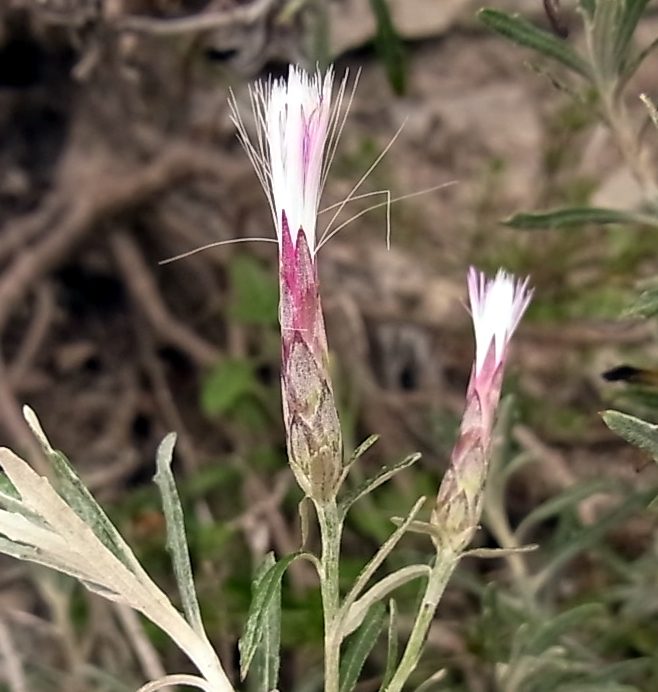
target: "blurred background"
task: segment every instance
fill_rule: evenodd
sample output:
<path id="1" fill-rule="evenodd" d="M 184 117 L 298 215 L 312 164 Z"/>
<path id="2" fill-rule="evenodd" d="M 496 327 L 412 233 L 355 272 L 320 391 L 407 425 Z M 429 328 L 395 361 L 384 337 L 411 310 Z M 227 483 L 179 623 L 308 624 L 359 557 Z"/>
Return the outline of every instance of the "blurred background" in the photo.
<path id="1" fill-rule="evenodd" d="M 41 464 L 19 410 L 25 402 L 35 409 L 54 446 L 63 449 L 163 589 L 173 589 L 158 494 L 152 482 L 156 444 L 171 429 L 179 434 L 175 461 L 204 617 L 223 662 L 235 677 L 236 645 L 248 607 L 252 571 L 269 549 L 282 556 L 299 548 L 298 491 L 287 468 L 280 410 L 276 247 L 262 242 L 227 244 L 162 266 L 161 261 L 214 241 L 274 236 L 267 202 L 230 121 L 227 98 L 231 89 L 250 128 L 248 84 L 257 77 L 286 75 L 288 63 L 335 65 L 338 78 L 359 79 L 323 200 L 326 207 L 343 200 L 394 137 L 392 147 L 359 189 L 373 195 L 346 205 L 338 223 L 357 217 L 321 248 L 319 260 L 333 370 L 348 452 L 374 432 L 382 438 L 366 455 L 355 479 L 418 450 L 422 461 L 355 507 L 348 521 L 342 572 L 346 585 L 420 495 L 435 496 L 456 435 L 474 351 L 464 281 L 469 264 L 531 276 L 536 298 L 513 343 L 506 383 L 508 400 L 493 493 L 476 545 L 495 548 L 505 542 L 501 521 L 541 548 L 528 556 L 463 562 L 442 603 L 416 683 L 443 667 L 446 675 L 427 684 L 454 692 L 658 689 L 658 546 L 654 514 L 644 510 L 658 488 L 655 463 L 605 429 L 597 413 L 612 404 L 656 416 L 651 390 L 632 396 L 624 385 L 603 383 L 600 373 L 625 361 L 642 367 L 658 362 L 654 323 L 618 317 L 656 265 L 652 232 L 630 224 L 522 231 L 500 223 L 516 211 L 587 204 L 628 209 L 641 195 L 611 136 L 582 99 L 555 85 L 560 69 L 493 34 L 475 18 L 481 3 L 468 0 L 44 0 L 1 0 L 0 16 L 0 442 Z M 0 562 L 0 690 L 132 690 L 161 671 L 190 670 L 190 664 L 159 632 L 54 574 L 3 558 Z M 317 585 L 311 572 L 295 563 L 284 584 L 282 690 L 321 689 L 322 623 Z M 554 34 L 566 25 L 572 46 L 583 46 L 582 23 L 573 2 L 551 3 L 552 19 L 541 0 L 491 0 L 491 7 L 515 12 Z M 631 111 L 644 109 L 635 94 L 657 92 L 658 56 L 649 56 L 628 87 Z M 432 552 L 428 539 L 411 536 L 389 564 L 394 567 Z M 400 637 L 408 633 L 417 593 L 413 584 L 398 593 Z M 363 690 L 377 690 L 385 661 L 385 641 L 366 666 Z M 656 4 L 650 2 L 636 33 L 647 44 L 658 34 Z M 386 247 L 386 207 L 359 214 L 382 201 L 449 184 L 391 205 L 391 248 Z M 18 660 L 28 679 L 23 688 L 11 670 Z M 520 638 L 534 643 L 533 651 L 519 649 Z M 151 654 L 134 653 L 141 642 Z"/>

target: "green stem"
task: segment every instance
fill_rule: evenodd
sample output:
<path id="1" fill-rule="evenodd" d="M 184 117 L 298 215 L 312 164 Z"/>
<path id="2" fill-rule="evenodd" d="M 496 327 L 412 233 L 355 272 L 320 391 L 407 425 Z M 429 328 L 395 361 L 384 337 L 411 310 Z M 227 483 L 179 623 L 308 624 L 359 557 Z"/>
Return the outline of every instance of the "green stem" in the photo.
<path id="1" fill-rule="evenodd" d="M 315 504 L 320 528 L 322 547 L 320 583 L 324 617 L 325 664 L 325 692 L 339 692 L 340 680 L 340 619 L 339 615 L 340 607 L 339 573 L 340 547 L 343 522 L 334 499 L 325 505 Z"/>
<path id="2" fill-rule="evenodd" d="M 438 604 L 449 580 L 461 556 L 450 551 L 444 551 L 438 553 L 427 583 L 425 593 L 401 661 L 393 677 L 384 692 L 400 692 L 419 662 L 422 650 Z"/>

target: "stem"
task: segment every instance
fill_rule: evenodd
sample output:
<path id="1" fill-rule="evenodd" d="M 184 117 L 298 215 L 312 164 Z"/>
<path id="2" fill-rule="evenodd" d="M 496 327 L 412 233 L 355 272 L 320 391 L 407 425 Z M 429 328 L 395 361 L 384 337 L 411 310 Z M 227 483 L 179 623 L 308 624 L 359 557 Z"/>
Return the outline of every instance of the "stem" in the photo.
<path id="1" fill-rule="evenodd" d="M 316 503 L 316 508 L 321 535 L 322 546 L 320 582 L 324 619 L 325 667 L 325 692 L 339 692 L 340 680 L 340 647 L 341 643 L 340 630 L 340 613 L 339 566 L 341 538 L 343 523 L 334 498 L 325 504 Z"/>
<path id="2" fill-rule="evenodd" d="M 429 577 L 422 603 L 416 616 L 415 622 L 401 661 L 385 692 L 400 692 L 417 665 L 438 604 L 449 580 L 461 556 L 451 551 L 437 552 L 436 560 Z"/>

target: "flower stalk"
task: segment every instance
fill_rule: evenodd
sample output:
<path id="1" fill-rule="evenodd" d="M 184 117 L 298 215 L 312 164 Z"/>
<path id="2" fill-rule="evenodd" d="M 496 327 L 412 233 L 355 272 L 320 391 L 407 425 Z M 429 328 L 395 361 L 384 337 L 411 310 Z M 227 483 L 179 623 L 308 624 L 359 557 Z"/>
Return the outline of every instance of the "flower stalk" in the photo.
<path id="1" fill-rule="evenodd" d="M 427 634 L 440 599 L 454 570 L 476 532 L 482 512 L 485 484 L 491 452 L 493 425 L 500 396 L 503 374 L 510 340 L 532 297 L 527 280 L 520 282 L 501 270 L 492 281 L 471 267 L 468 279 L 469 295 L 476 342 L 476 354 L 467 391 L 467 399 L 458 439 L 453 450 L 449 467 L 442 481 L 428 528 L 436 549 L 436 556 L 414 624 L 401 661 L 385 692 L 400 692 L 419 661 Z"/>

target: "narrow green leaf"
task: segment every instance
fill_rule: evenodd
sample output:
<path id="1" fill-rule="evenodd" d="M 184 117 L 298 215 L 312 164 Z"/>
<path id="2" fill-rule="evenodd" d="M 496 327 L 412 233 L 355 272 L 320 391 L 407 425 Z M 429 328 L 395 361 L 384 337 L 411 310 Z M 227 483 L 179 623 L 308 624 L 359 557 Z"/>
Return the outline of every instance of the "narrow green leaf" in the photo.
<path id="1" fill-rule="evenodd" d="M 434 673 L 420 684 L 419 686 L 415 688 L 414 692 L 428 692 L 434 688 L 446 678 L 446 669 L 440 669 Z M 453 692 L 453 688 L 446 688 L 441 685 L 441 692 Z"/>
<path id="2" fill-rule="evenodd" d="M 524 517 L 514 532 L 518 542 L 522 543 L 527 532 L 533 527 L 540 523 L 561 513 L 566 509 L 575 507 L 584 499 L 598 493 L 612 492 L 618 485 L 614 479 L 603 479 L 576 485 L 566 490 L 555 497 L 550 499 L 537 507 Z"/>
<path id="3" fill-rule="evenodd" d="M 365 440 L 355 449 L 348 462 L 348 466 L 350 466 L 357 460 L 365 454 L 378 440 L 380 436 L 374 433 Z"/>
<path id="4" fill-rule="evenodd" d="M 161 495 L 166 524 L 167 540 L 167 548 L 172 560 L 173 569 L 183 608 L 187 620 L 200 637 L 205 638 L 205 633 L 195 587 L 185 529 L 184 516 L 180 499 L 171 469 L 171 465 L 176 438 L 176 433 L 168 433 L 158 447 L 156 455 L 156 472 L 154 479 Z"/>
<path id="5" fill-rule="evenodd" d="M 569 44 L 549 32 L 535 26 L 520 17 L 511 15 L 501 11 L 490 9 L 483 9 L 478 12 L 477 16 L 487 27 L 521 46 L 528 47 L 540 53 L 556 60 L 585 78 L 591 81 L 591 69 L 587 62 L 571 48 Z"/>
<path id="6" fill-rule="evenodd" d="M 638 224 L 658 227 L 658 218 L 647 214 L 611 209 L 587 207 L 572 207 L 537 213 L 518 213 L 502 222 L 509 227 L 528 230 L 568 228 L 588 224 L 601 224 L 624 223 Z"/>
<path id="7" fill-rule="evenodd" d="M 341 630 L 345 637 L 360 627 L 365 617 L 374 603 L 382 601 L 390 594 L 401 586 L 419 578 L 428 578 L 432 569 L 425 563 L 405 566 L 382 578 L 377 582 L 357 600 L 350 607 L 343 622 Z"/>
<path id="8" fill-rule="evenodd" d="M 397 95 L 402 95 L 406 90 L 406 57 L 402 42 L 394 26 L 386 0 L 370 0 L 371 9 L 375 17 L 377 29 L 375 39 L 375 46 L 386 68 L 387 75 L 392 88 Z"/>
<path id="9" fill-rule="evenodd" d="M 357 684 L 360 673 L 367 658 L 376 643 L 384 623 L 386 608 L 383 603 L 375 603 L 370 609 L 361 626 L 350 640 L 340 666 L 340 692 L 351 692 Z"/>
<path id="10" fill-rule="evenodd" d="M 639 491 L 632 493 L 614 509 L 574 534 L 572 538 L 561 544 L 557 552 L 542 569 L 532 577 L 532 589 L 537 592 L 554 577 L 555 573 L 576 556 L 598 544 L 609 531 L 618 526 L 629 517 L 648 506 L 655 496 L 655 489 L 651 488 L 645 491 Z"/>
<path id="11" fill-rule="evenodd" d="M 605 423 L 611 430 L 631 444 L 650 453 L 653 459 L 658 462 L 658 425 L 652 424 L 637 418 L 631 415 L 611 410 L 607 410 L 601 414 Z"/>
<path id="12" fill-rule="evenodd" d="M 252 600 L 245 624 L 243 635 L 239 642 L 240 662 L 240 668 L 241 680 L 245 679 L 262 636 L 268 615 L 268 608 L 279 592 L 281 581 L 288 566 L 296 559 L 307 554 L 298 551 L 282 559 L 274 564 L 254 583 L 253 588 Z"/>
<path id="13" fill-rule="evenodd" d="M 577 629 L 586 630 L 584 626 L 587 622 L 605 613 L 605 609 L 602 603 L 588 603 L 573 608 L 557 615 L 541 625 L 537 630 L 530 635 L 526 632 L 523 637 L 523 643 L 521 649 L 524 655 L 539 656 L 549 648 L 560 643 L 561 638 Z"/>
<path id="14" fill-rule="evenodd" d="M 345 625 L 352 607 L 359 595 L 365 588 L 376 572 L 397 544 L 413 522 L 417 514 L 427 498 L 421 497 L 416 502 L 405 519 L 400 524 L 387 540 L 385 541 L 371 559 L 364 567 L 359 574 L 345 598 L 341 607 L 341 616 L 344 618 L 343 623 Z M 390 577 L 385 577 L 383 581 Z M 387 595 L 385 591 L 383 595 Z"/>
<path id="15" fill-rule="evenodd" d="M 356 488 L 345 496 L 340 503 L 340 511 L 344 516 L 352 505 L 361 498 L 368 494 L 391 478 L 398 472 L 411 466 L 422 456 L 419 452 L 408 456 L 404 459 L 396 464 L 383 467 L 378 474 L 368 479 L 361 485 Z"/>
<path id="16" fill-rule="evenodd" d="M 135 574 L 143 575 L 144 571 L 133 552 L 97 501 L 86 487 L 64 454 L 52 447 L 34 411 L 29 406 L 23 406 L 23 415 L 28 425 L 37 439 L 53 468 L 55 490 L 92 531 L 105 547 L 109 550 L 129 569 Z"/>
<path id="17" fill-rule="evenodd" d="M 637 70 L 644 61 L 655 49 L 658 45 L 658 39 L 654 39 L 654 40 L 638 52 L 629 60 L 624 68 L 620 77 L 620 83 L 618 87 L 618 92 L 624 86 Z M 656 123 L 656 119 L 652 117 L 655 125 Z"/>
<path id="18" fill-rule="evenodd" d="M 622 317 L 640 317 L 649 318 L 658 315 L 658 286 L 652 286 L 640 294 L 628 308 L 623 311 Z"/>
<path id="19" fill-rule="evenodd" d="M 53 485 L 56 491 L 86 525 L 90 527 L 94 534 L 108 550 L 136 575 L 142 575 L 144 571 L 132 550 L 112 523 L 107 515 L 84 484 L 73 468 L 64 454 L 55 449 L 44 449 L 52 465 L 54 473 Z"/>
<path id="20" fill-rule="evenodd" d="M 263 618 L 263 627 L 261 635 L 249 674 L 250 682 L 254 684 L 248 688 L 253 692 L 271 692 L 277 689 L 280 664 L 281 620 L 281 582 L 278 581 L 272 599 L 266 607 L 266 612 Z M 273 553 L 269 553 L 263 561 L 255 577 L 255 582 L 258 583 L 269 569 L 274 566 L 276 561 Z"/>
<path id="21" fill-rule="evenodd" d="M 386 666 L 380 688 L 380 692 L 386 689 L 396 670 L 398 665 L 398 647 L 397 616 L 397 606 L 394 599 L 389 599 L 389 616 L 387 642 L 387 653 Z"/>
<path id="22" fill-rule="evenodd" d="M 626 55 L 639 21 L 644 11 L 650 0 L 625 0 L 622 4 L 623 13 L 621 17 L 621 24 L 616 29 L 616 34 L 614 38 L 615 46 L 615 54 L 620 65 L 625 61 Z"/>

